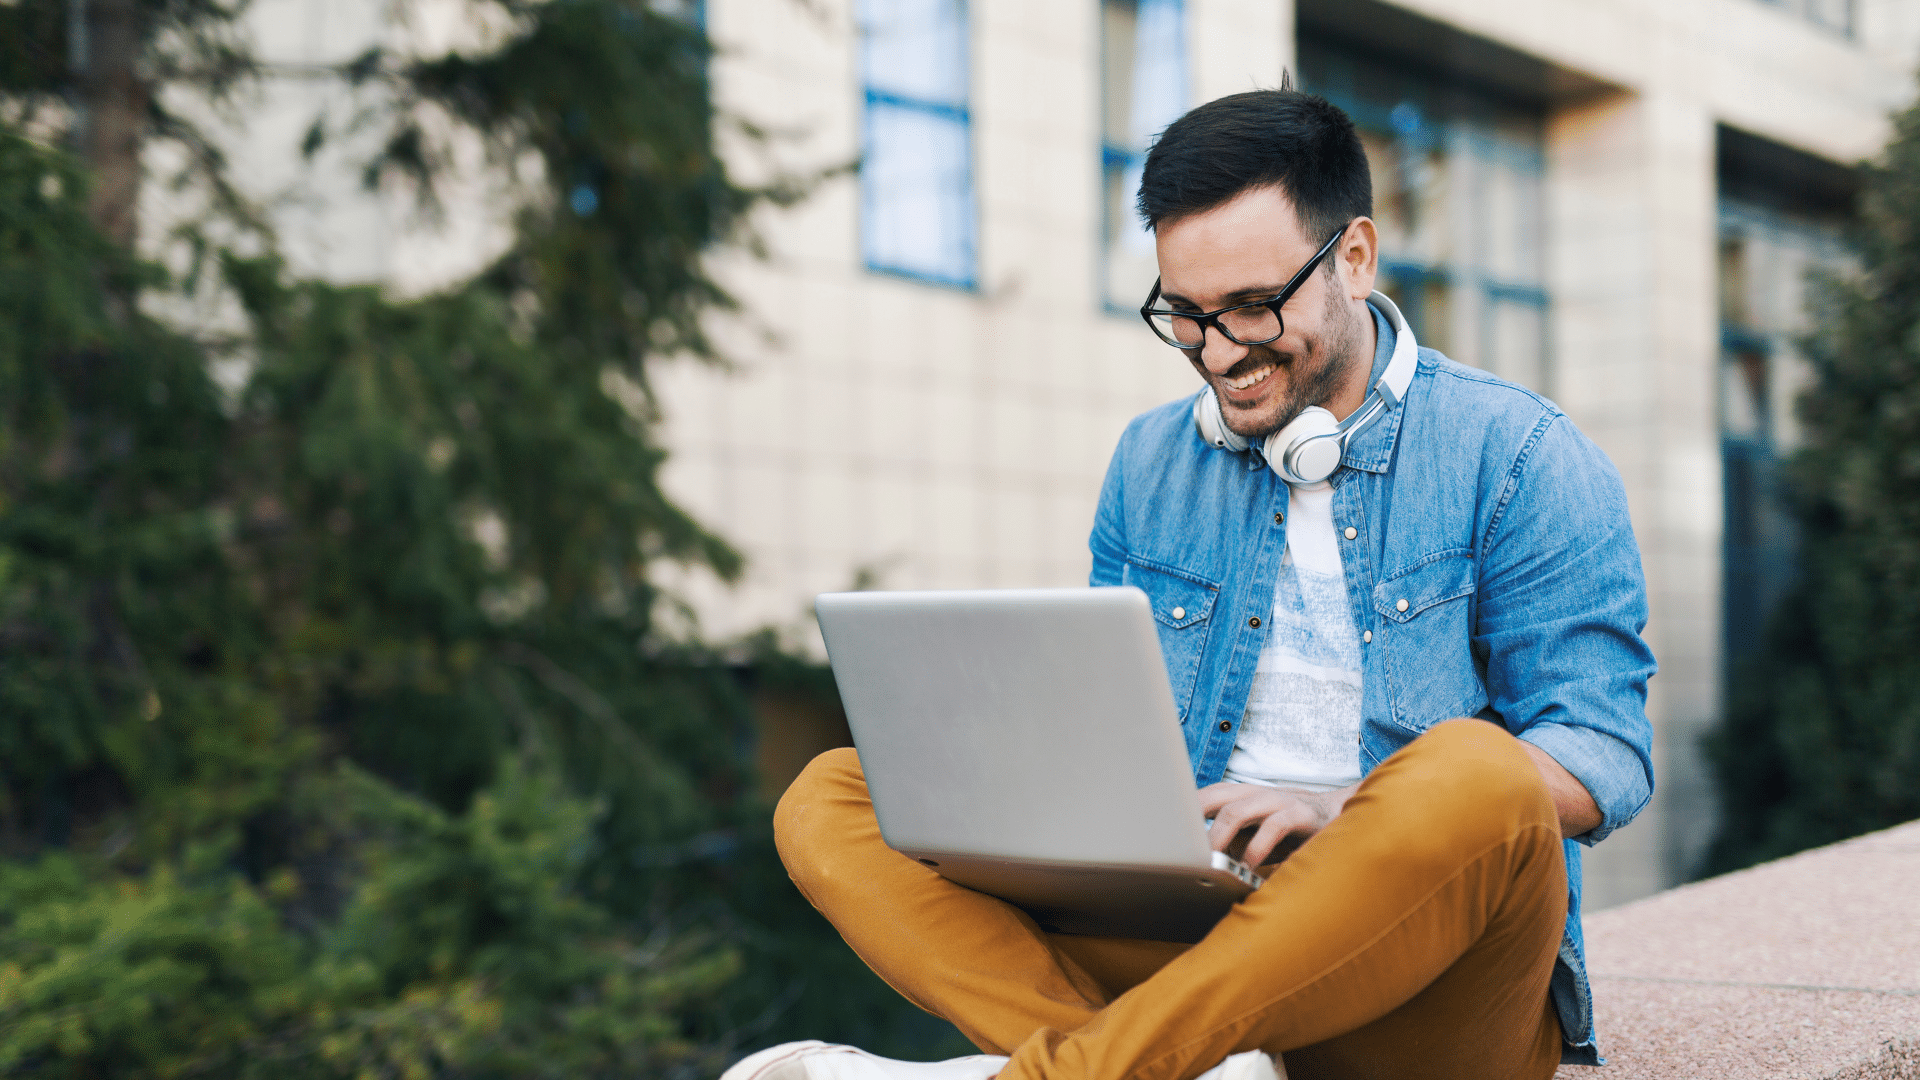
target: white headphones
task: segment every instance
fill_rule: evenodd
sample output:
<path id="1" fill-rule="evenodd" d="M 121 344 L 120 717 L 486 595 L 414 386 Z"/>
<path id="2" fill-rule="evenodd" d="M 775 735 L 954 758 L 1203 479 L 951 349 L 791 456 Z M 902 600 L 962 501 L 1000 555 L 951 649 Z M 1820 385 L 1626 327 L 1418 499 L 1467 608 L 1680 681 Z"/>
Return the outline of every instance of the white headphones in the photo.
<path id="1" fill-rule="evenodd" d="M 1417 367 L 1417 342 L 1402 313 L 1386 296 L 1376 290 L 1367 301 L 1390 319 L 1396 334 L 1394 350 L 1388 366 L 1359 408 L 1342 421 L 1337 421 L 1327 409 L 1312 405 L 1281 429 L 1265 437 L 1261 452 L 1274 471 L 1291 484 L 1314 484 L 1328 479 L 1338 468 L 1351 441 L 1403 400 Z M 1192 416 L 1200 437 L 1216 447 L 1239 452 L 1249 449 L 1248 439 L 1227 429 L 1215 392 L 1210 385 L 1195 400 Z"/>

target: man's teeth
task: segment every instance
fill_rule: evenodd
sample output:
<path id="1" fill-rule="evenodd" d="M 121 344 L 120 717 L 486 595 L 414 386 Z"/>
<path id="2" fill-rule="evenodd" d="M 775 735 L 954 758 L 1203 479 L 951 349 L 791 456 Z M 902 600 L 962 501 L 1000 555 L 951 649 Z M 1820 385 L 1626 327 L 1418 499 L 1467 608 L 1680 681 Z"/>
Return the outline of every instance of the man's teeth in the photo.
<path id="1" fill-rule="evenodd" d="M 1264 380 L 1277 366 L 1271 364 L 1236 380 L 1227 380 L 1227 385 L 1231 388 L 1237 390 L 1244 390 L 1253 386 Z"/>

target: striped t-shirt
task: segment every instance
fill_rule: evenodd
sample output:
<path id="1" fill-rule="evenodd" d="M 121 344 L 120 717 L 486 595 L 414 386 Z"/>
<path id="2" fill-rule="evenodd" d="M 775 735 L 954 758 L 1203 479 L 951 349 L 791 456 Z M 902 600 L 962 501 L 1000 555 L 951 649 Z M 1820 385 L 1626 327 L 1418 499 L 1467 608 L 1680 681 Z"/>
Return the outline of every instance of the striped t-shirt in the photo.
<path id="1" fill-rule="evenodd" d="M 1351 785 L 1360 779 L 1358 747 L 1362 683 L 1359 639 L 1353 622 L 1331 510 L 1332 485 L 1325 483 L 1289 486 L 1287 544 L 1276 586 L 1272 615 L 1235 745 L 1226 767 L 1225 780 L 1323 791 Z"/>

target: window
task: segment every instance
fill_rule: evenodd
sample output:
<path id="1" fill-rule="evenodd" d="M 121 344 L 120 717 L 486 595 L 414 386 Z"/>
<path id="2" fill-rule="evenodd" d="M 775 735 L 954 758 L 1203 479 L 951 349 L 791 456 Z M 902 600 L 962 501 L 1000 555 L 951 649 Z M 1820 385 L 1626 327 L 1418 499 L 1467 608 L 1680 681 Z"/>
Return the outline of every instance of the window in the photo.
<path id="1" fill-rule="evenodd" d="M 970 289 L 977 281 L 977 232 L 970 123 L 967 24 L 964 0 L 859 0 L 864 101 L 863 158 L 860 175 L 863 256 L 870 270 Z"/>
<path id="2" fill-rule="evenodd" d="M 1131 314 L 1144 302 L 1157 273 L 1152 234 L 1144 228 L 1135 207 L 1145 155 L 1155 137 L 1186 110 L 1189 96 L 1183 0 L 1103 0 L 1101 7 L 1103 55 L 1103 123 L 1102 164 L 1104 234 L 1103 293 L 1107 308 Z"/>
<path id="3" fill-rule="evenodd" d="M 1374 61 L 1315 39 L 1302 39 L 1298 52 L 1303 85 L 1343 107 L 1353 117 L 1370 160 L 1381 247 L 1382 289 L 1403 309 L 1420 342 L 1544 393 L 1550 380 L 1544 226 L 1544 114 L 1458 85 Z"/>
<path id="4" fill-rule="evenodd" d="M 1779 482 L 1779 460 L 1800 442 L 1793 405 L 1812 374 L 1800 347 L 1808 329 L 1813 279 L 1822 272 L 1848 274 L 1856 264 L 1844 238 L 1855 219 L 1858 177 L 1850 168 L 1723 125 L 1716 132 L 1718 200 L 1718 311 L 1721 330 L 1718 399 L 1723 472 L 1722 597 L 1724 679 L 1736 680 L 1761 647 L 1766 626 L 1796 571 L 1798 534 Z"/>
<path id="5" fill-rule="evenodd" d="M 1728 178 L 1723 176 L 1718 212 L 1719 307 L 1721 330 L 1719 405 L 1723 467 L 1723 616 L 1725 661 L 1730 678 L 1760 650 L 1770 617 L 1795 574 L 1797 539 L 1794 523 L 1779 488 L 1778 459 L 1797 444 L 1792 406 L 1808 374 L 1797 342 L 1807 330 L 1808 291 L 1815 272 L 1844 270 L 1851 260 L 1842 240 L 1844 219 L 1747 201 L 1727 192 Z"/>

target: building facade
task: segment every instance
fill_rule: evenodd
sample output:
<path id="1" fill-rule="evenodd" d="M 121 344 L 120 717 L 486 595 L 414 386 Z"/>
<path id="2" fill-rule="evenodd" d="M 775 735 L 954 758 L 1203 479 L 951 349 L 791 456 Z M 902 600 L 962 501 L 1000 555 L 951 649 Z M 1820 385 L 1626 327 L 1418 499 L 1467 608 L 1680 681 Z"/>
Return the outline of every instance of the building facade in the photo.
<path id="1" fill-rule="evenodd" d="M 1067 586 L 1085 582 L 1087 531 L 1108 453 L 1132 415 L 1197 389 L 1197 377 L 1133 315 L 1153 277 L 1151 244 L 1130 210 L 1141 159 L 1154 133 L 1192 104 L 1293 76 L 1355 116 L 1372 160 L 1387 284 L 1428 344 L 1549 395 L 1612 457 L 1625 479 L 1651 592 L 1650 640 L 1662 664 L 1648 703 L 1658 733 L 1660 792 L 1643 819 L 1589 854 L 1589 906 L 1603 908 L 1684 879 L 1711 833 L 1713 802 L 1699 744 L 1791 558 L 1791 535 L 1767 488 L 1774 458 L 1793 443 L 1791 398 L 1805 377 L 1792 340 L 1804 325 L 1807 267 L 1844 264 L 1852 162 L 1874 154 L 1889 133 L 1887 114 L 1914 97 L 1920 9 L 1908 0 L 1142 0 L 707 0 L 721 105 L 781 134 L 731 152 L 746 177 L 862 161 L 799 207 L 761 219 L 767 258 L 728 257 L 720 270 L 748 314 L 715 324 L 733 368 L 667 365 L 658 372 L 672 495 L 745 551 L 750 569 L 734 587 L 690 575 L 677 582 L 707 634 L 722 638 L 771 625 L 817 650 L 808 612 L 813 593 L 840 588 Z"/>
<path id="2" fill-rule="evenodd" d="M 1659 791 L 1643 818 L 1588 854 L 1587 904 L 1594 911 L 1685 879 L 1714 828 L 1712 791 L 1699 745 L 1792 566 L 1792 528 L 1770 491 L 1775 461 L 1792 446 L 1810 268 L 1845 267 L 1854 161 L 1873 155 L 1889 135 L 1888 113 L 1914 98 L 1920 6 L 1909 0 L 827 0 L 712 0 L 672 8 L 704 21 L 719 50 L 711 69 L 721 108 L 772 133 L 727 149 L 745 180 L 862 164 L 756 224 L 767 256 L 719 255 L 716 270 L 744 307 L 713 322 L 730 366 L 656 365 L 669 494 L 745 552 L 749 568 L 736 585 L 663 567 L 701 633 L 719 641 L 774 627 L 795 647 L 820 652 L 811 596 L 840 588 L 1075 586 L 1087 580 L 1086 538 L 1107 457 L 1131 416 L 1197 389 L 1197 377 L 1134 314 L 1154 277 L 1152 246 L 1130 207 L 1151 138 L 1191 105 L 1292 76 L 1353 114 L 1372 162 L 1386 281 L 1426 344 L 1547 394 L 1612 457 L 1624 477 L 1650 590 Z M 476 269 L 507 239 L 484 179 L 448 189 L 446 228 L 409 228 L 405 200 L 360 191 L 347 144 L 295 177 L 284 145 L 334 93 L 297 80 L 267 86 L 250 133 L 235 140 L 235 170 L 275 201 L 282 240 L 297 270 L 422 292 Z M 340 61 L 397 35 L 374 0 L 258 0 L 250 14 L 264 58 L 294 67 Z M 486 36 L 456 0 L 421 5 L 407 39 L 428 50 Z M 837 728 L 803 716 L 772 739 L 793 762 Z"/>

